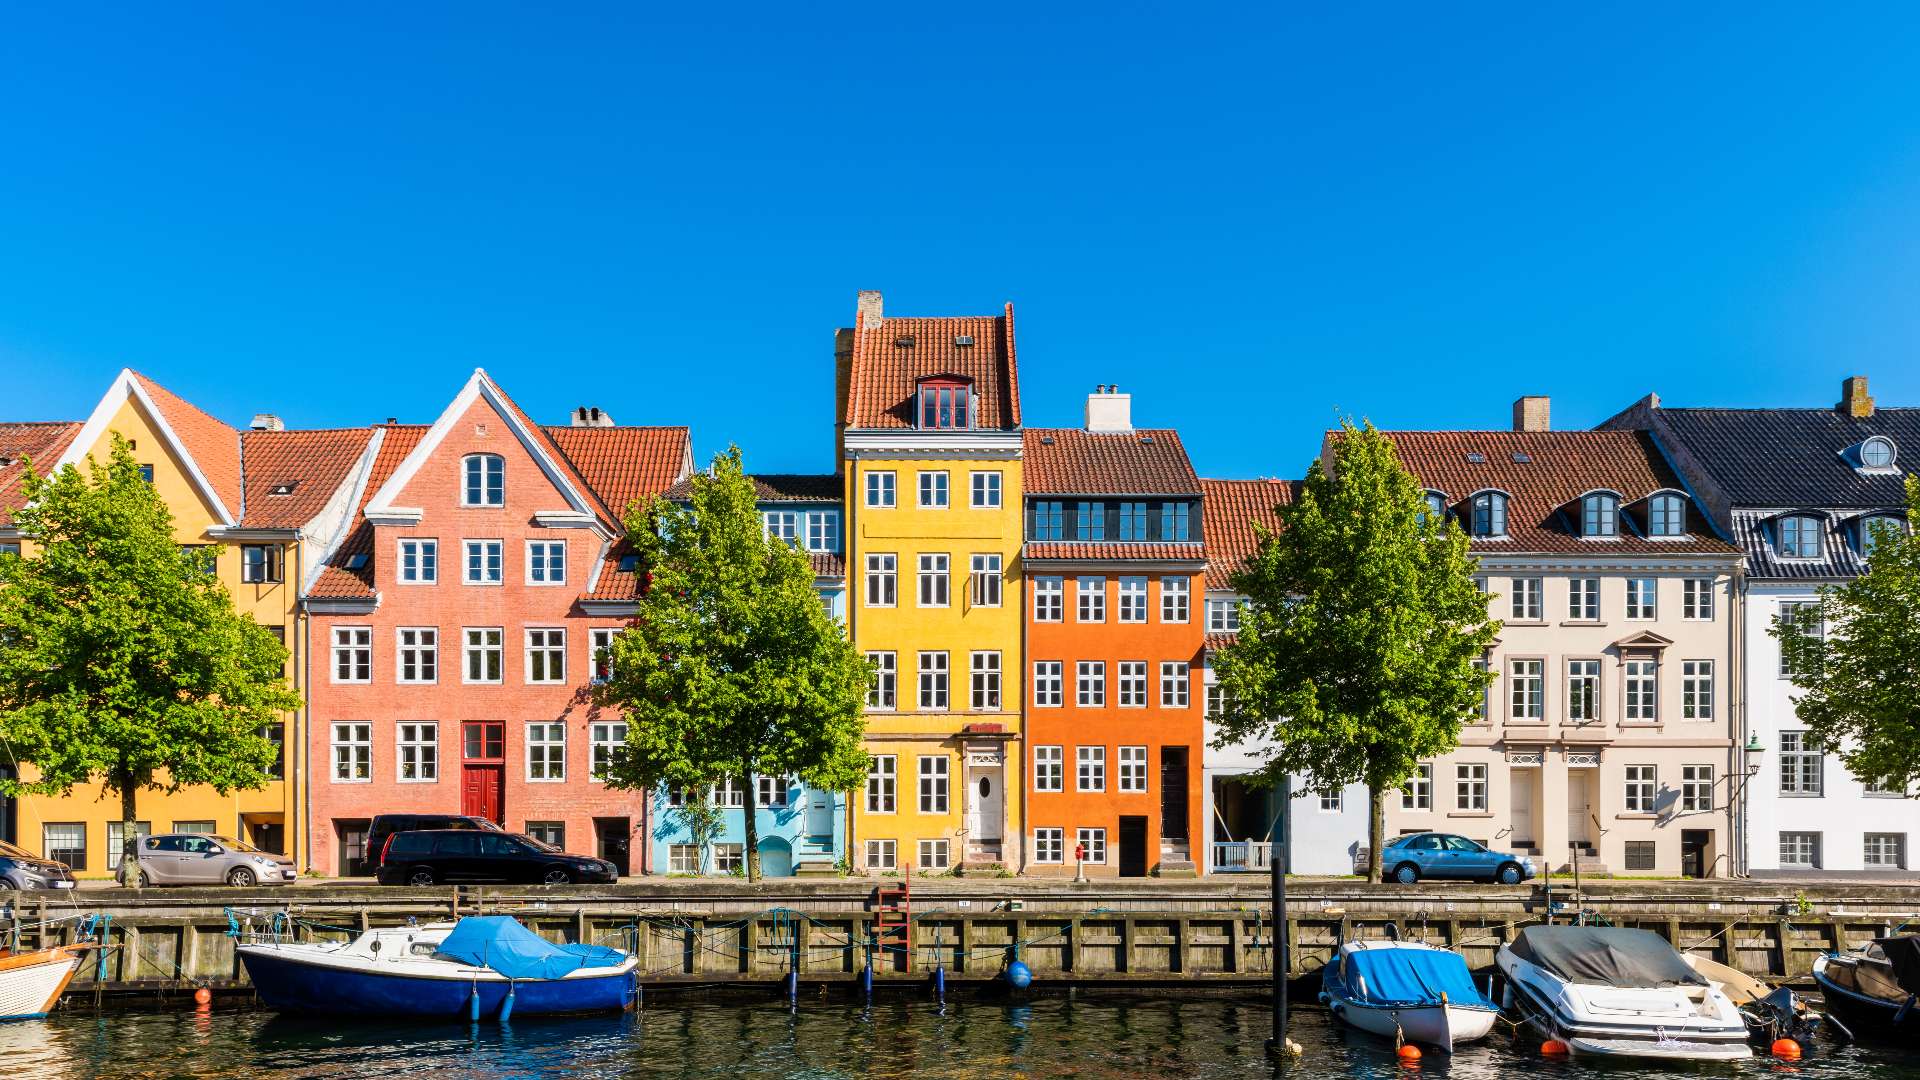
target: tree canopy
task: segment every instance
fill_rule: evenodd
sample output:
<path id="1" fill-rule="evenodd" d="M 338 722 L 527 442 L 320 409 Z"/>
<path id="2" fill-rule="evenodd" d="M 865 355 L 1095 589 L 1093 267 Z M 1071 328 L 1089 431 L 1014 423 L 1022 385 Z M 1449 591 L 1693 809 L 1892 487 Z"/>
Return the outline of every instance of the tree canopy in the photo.
<path id="1" fill-rule="evenodd" d="M 1277 507 L 1278 529 L 1259 527 L 1260 547 L 1231 581 L 1250 601 L 1237 637 L 1216 662 L 1224 700 L 1215 742 L 1217 747 L 1265 740 L 1273 748 L 1256 780 L 1271 785 L 1297 774 L 1316 792 L 1334 792 L 1352 783 L 1368 786 L 1372 877 L 1380 877 L 1385 793 L 1407 784 L 1422 762 L 1454 750 L 1462 723 L 1481 709 L 1492 676 L 1481 663 L 1499 628 L 1473 578 L 1475 567 L 1463 532 L 1429 513 L 1420 484 L 1400 464 L 1389 439 L 1370 426 L 1347 421 L 1329 443 L 1330 460 L 1313 463 L 1296 501 Z"/>
<path id="2" fill-rule="evenodd" d="M 596 690 L 599 704 L 620 708 L 629 718 L 627 742 L 614 753 L 606 776 L 617 787 L 648 789 L 662 783 L 694 788 L 736 778 L 745 792 L 746 853 L 750 879 L 759 875 L 755 805 L 756 778 L 794 776 L 818 790 L 845 791 L 860 785 L 867 770 L 862 712 L 871 669 L 817 595 L 809 557 L 783 540 L 766 536 L 738 448 L 731 448 L 694 480 L 685 503 L 659 499 L 629 516 L 629 536 L 648 578 L 634 621 L 613 640 L 610 677 Z"/>
<path id="3" fill-rule="evenodd" d="M 1920 534 L 1920 480 L 1910 475 L 1905 483 L 1908 505 L 1904 530 L 1898 523 L 1867 521 L 1874 530 L 1867 572 L 1845 583 L 1823 589 L 1814 611 L 1788 610 L 1769 630 L 1781 644 L 1784 670 L 1790 671 L 1799 694 L 1794 710 L 1813 741 L 1837 754 L 1855 778 L 1911 793 L 1920 782 Z"/>
<path id="4" fill-rule="evenodd" d="M 89 460 L 86 474 L 69 465 L 44 478 L 29 467 L 15 524 L 32 546 L 27 556 L 0 555 L 0 739 L 14 759 L 33 768 L 33 776 L 0 781 L 5 794 L 63 794 L 93 781 L 121 796 L 124 836 L 133 836 L 136 791 L 207 785 L 221 793 L 265 787 L 279 751 L 262 729 L 301 704 L 284 675 L 288 651 L 267 629 L 238 613 L 214 570 L 217 546 L 182 548 L 169 510 L 140 470 L 126 441 L 116 435 L 106 464 Z"/>

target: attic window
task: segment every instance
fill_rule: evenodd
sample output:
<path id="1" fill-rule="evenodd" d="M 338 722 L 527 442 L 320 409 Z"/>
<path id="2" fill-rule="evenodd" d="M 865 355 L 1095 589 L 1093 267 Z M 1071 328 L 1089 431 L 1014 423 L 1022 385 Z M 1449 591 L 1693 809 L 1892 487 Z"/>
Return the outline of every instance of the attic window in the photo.
<path id="1" fill-rule="evenodd" d="M 344 564 L 346 569 L 352 571 L 356 571 L 366 568 L 370 557 L 364 553 L 356 553 L 348 556 Z"/>
<path id="2" fill-rule="evenodd" d="M 1484 454 L 1477 452 L 1470 452 L 1465 455 L 1466 462 L 1476 464 L 1485 463 L 1486 459 Z"/>
<path id="3" fill-rule="evenodd" d="M 974 338 L 970 335 L 956 335 L 953 340 L 954 347 L 970 347 L 974 345 Z"/>
<path id="4" fill-rule="evenodd" d="M 1532 462 L 1531 455 L 1523 452 L 1516 452 L 1512 454 L 1512 462 L 1523 464 Z"/>
<path id="5" fill-rule="evenodd" d="M 620 557 L 618 564 L 617 563 L 619 572 L 630 573 L 636 571 L 638 566 L 638 556 L 635 554 L 627 554 Z"/>
<path id="6" fill-rule="evenodd" d="M 1050 446 L 1055 444 L 1055 440 L 1053 436 L 1049 435 L 1042 435 L 1039 441 L 1044 445 Z"/>
<path id="7" fill-rule="evenodd" d="M 0 455 L 0 468 L 8 467 L 14 464 L 15 459 L 9 456 Z"/>
<path id="8" fill-rule="evenodd" d="M 274 485 L 269 491 L 269 495 L 274 496 L 289 496 L 293 494 L 300 481 L 296 481 L 286 482 Z"/>
<path id="9" fill-rule="evenodd" d="M 1151 445 L 1155 442 L 1151 435 L 1142 435 L 1139 440 L 1140 445 Z"/>
<path id="10" fill-rule="evenodd" d="M 970 387 L 963 382 L 952 380 L 930 380 L 921 381 L 919 392 L 919 427 L 923 429 L 972 429 L 972 395 Z"/>
<path id="11" fill-rule="evenodd" d="M 903 335 L 896 338 L 894 343 L 897 348 L 913 348 L 915 344 L 915 338 L 911 335 Z"/>
<path id="12" fill-rule="evenodd" d="M 1886 470 L 1893 468 L 1896 458 L 1896 446 L 1891 440 L 1883 436 L 1874 436 L 1864 441 L 1859 447 L 1859 457 L 1862 467 L 1875 470 Z"/>

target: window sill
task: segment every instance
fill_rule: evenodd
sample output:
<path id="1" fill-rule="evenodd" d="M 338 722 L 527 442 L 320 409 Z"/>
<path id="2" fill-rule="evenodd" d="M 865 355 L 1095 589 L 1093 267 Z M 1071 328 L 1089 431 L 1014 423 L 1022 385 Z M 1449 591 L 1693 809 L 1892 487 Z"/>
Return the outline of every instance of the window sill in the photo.
<path id="1" fill-rule="evenodd" d="M 1496 816 L 1490 811 L 1451 811 L 1446 814 L 1450 818 L 1488 819 Z"/>
<path id="2" fill-rule="evenodd" d="M 1784 799 L 1817 799 L 1824 798 L 1824 793 L 1796 792 L 1783 792 L 1778 792 L 1778 797 Z"/>
<path id="3" fill-rule="evenodd" d="M 1605 620 L 1573 619 L 1569 619 L 1560 621 L 1559 625 L 1563 626 L 1582 627 L 1603 627 L 1607 624 Z"/>
<path id="4" fill-rule="evenodd" d="M 1658 815 L 1653 813 L 1633 812 L 1622 812 L 1614 815 L 1616 820 L 1658 820 Z"/>
<path id="5" fill-rule="evenodd" d="M 1510 618 L 1502 621 L 1502 625 L 1506 627 L 1542 627 L 1550 625 L 1546 619 L 1528 619 Z"/>

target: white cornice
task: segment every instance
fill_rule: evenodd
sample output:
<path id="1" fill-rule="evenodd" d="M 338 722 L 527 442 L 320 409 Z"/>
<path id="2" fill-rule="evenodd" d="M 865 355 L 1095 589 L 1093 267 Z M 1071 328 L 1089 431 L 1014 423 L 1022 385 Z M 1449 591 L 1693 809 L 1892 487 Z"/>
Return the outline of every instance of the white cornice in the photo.
<path id="1" fill-rule="evenodd" d="M 380 598 L 377 594 L 370 598 L 307 598 L 302 601 L 303 607 L 312 614 L 362 615 L 374 613 L 380 604 Z"/>
<path id="2" fill-rule="evenodd" d="M 424 509 L 415 507 L 390 507 L 377 511 L 369 507 L 364 516 L 369 524 L 376 526 L 395 526 L 408 527 L 420 524 L 424 517 Z"/>
<path id="3" fill-rule="evenodd" d="M 856 429 L 845 432 L 843 444 L 848 459 L 881 455 L 903 457 L 936 456 L 984 456 L 1019 459 L 1023 451 L 1023 436 L 1018 432 L 990 431 L 975 432 L 942 430 L 934 432 L 914 430 Z"/>
<path id="4" fill-rule="evenodd" d="M 542 528 L 593 528 L 598 524 L 598 520 L 592 513 L 583 513 L 572 510 L 540 510 L 534 512 L 534 520 Z"/>
<path id="5" fill-rule="evenodd" d="M 219 519 L 218 525 L 235 526 L 237 521 L 153 400 L 130 369 L 122 369 L 70 445 L 49 471 L 68 465 L 78 466 L 107 432 L 120 405 L 130 397 L 137 401 L 153 426 L 186 469 L 191 482 Z M 237 445 L 238 431 L 234 433 Z"/>

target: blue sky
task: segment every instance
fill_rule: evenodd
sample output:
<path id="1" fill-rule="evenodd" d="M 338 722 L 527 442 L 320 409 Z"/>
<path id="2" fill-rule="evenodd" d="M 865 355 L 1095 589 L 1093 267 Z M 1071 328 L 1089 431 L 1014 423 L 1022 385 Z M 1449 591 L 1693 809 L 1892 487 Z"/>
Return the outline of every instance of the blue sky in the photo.
<path id="1" fill-rule="evenodd" d="M 1517 5 L 1374 5 L 1356 16 L 1287 8 L 888 6 L 513 7 L 467 4 L 15 8 L 0 47 L 0 417 L 82 417 L 120 366 L 134 366 L 236 424 L 264 409 L 302 426 L 431 419 L 474 366 L 485 366 L 535 417 L 559 423 L 573 404 L 600 404 L 625 423 L 691 423 L 702 456 L 736 439 L 762 471 L 831 469 L 831 330 L 851 320 L 856 289 L 881 288 L 894 314 L 976 314 L 1016 302 L 1027 422 L 1077 424 L 1085 392 L 1108 381 L 1133 392 L 1136 423 L 1180 428 L 1203 475 L 1298 475 L 1341 412 L 1397 427 L 1504 427 L 1514 396 L 1551 393 L 1557 426 L 1590 426 L 1652 389 L 1674 404 L 1830 404 L 1844 374 L 1867 373 L 1882 404 L 1920 404 L 1920 82 L 1912 78 L 1920 9 L 1677 5 L 1586 12 Z"/>

